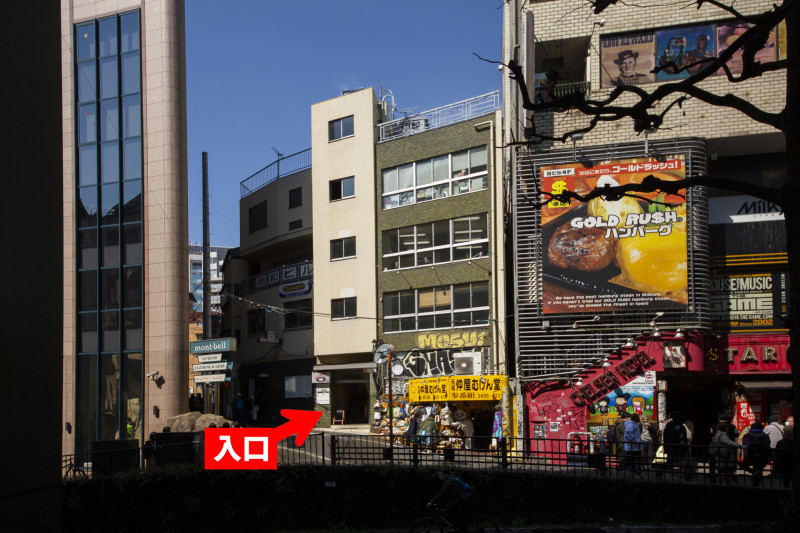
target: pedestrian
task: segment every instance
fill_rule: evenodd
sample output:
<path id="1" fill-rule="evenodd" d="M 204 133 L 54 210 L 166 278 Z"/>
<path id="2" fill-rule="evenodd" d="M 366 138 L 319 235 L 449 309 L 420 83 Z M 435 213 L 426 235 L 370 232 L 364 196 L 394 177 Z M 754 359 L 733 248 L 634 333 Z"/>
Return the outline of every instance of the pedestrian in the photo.
<path id="1" fill-rule="evenodd" d="M 790 487 L 793 469 L 793 425 L 786 425 L 784 428 L 783 438 L 777 443 L 774 452 L 773 475 L 782 480 L 783 487 L 788 488 Z"/>
<path id="2" fill-rule="evenodd" d="M 623 457 L 617 468 L 618 471 L 631 470 L 637 475 L 641 475 L 641 430 L 639 425 L 640 421 L 639 415 L 634 413 L 624 423 Z"/>
<path id="3" fill-rule="evenodd" d="M 250 406 L 249 415 L 252 425 L 257 425 L 258 421 L 258 414 L 260 406 L 256 404 L 254 396 L 249 396 L 249 402 Z"/>
<path id="4" fill-rule="evenodd" d="M 743 437 L 742 442 L 747 448 L 745 455 L 739 466 L 747 472 L 752 474 L 753 487 L 760 485 L 763 477 L 763 471 L 769 461 L 771 448 L 770 447 L 770 439 L 764 432 L 764 426 L 759 421 L 751 425 L 747 433 Z"/>
<path id="5" fill-rule="evenodd" d="M 665 461 L 662 467 L 663 471 L 671 470 L 680 459 L 686 455 L 688 442 L 686 432 L 686 428 L 683 422 L 683 414 L 679 411 L 671 411 L 669 415 L 663 431 L 663 444 L 666 457 Z"/>
<path id="6" fill-rule="evenodd" d="M 729 424 L 725 422 L 718 422 L 711 440 L 708 451 L 710 457 L 714 457 L 716 470 L 711 482 L 716 483 L 716 473 L 717 471 L 722 482 L 726 484 L 735 480 L 735 473 L 737 462 L 737 449 L 746 449 L 745 445 L 741 445 L 729 437 Z"/>
<path id="7" fill-rule="evenodd" d="M 502 407 L 499 403 L 495 408 L 495 412 L 493 420 L 492 439 L 492 444 L 493 448 L 498 450 L 501 448 L 503 439 L 503 416 Z"/>
<path id="8" fill-rule="evenodd" d="M 780 421 L 780 415 L 774 414 L 768 418 L 768 425 L 764 429 L 764 433 L 770 438 L 770 447 L 774 449 L 779 441 L 784 437 L 784 428 Z"/>
<path id="9" fill-rule="evenodd" d="M 641 461 L 643 465 L 647 465 L 651 464 L 655 456 L 655 452 L 659 445 L 657 431 L 646 415 L 641 417 L 642 421 L 642 425 L 641 440 L 642 444 Z"/>
<path id="10" fill-rule="evenodd" d="M 422 416 L 424 411 L 418 409 L 413 412 L 410 418 L 409 422 L 408 427 L 405 434 L 407 438 L 411 445 L 415 445 L 419 443 L 419 438 L 417 434 Z"/>
<path id="11" fill-rule="evenodd" d="M 738 432 L 735 427 L 731 422 L 730 411 L 724 410 L 717 415 L 717 422 L 710 428 L 711 442 L 713 440 L 719 424 L 724 424 L 726 428 L 726 434 L 729 440 L 734 441 L 738 440 Z M 712 484 L 716 483 L 717 477 L 720 472 L 718 462 L 718 454 L 711 452 L 715 447 L 709 444 L 708 452 L 709 480 Z"/>
<path id="12" fill-rule="evenodd" d="M 245 413 L 245 406 L 243 398 L 241 393 L 236 393 L 231 405 L 232 409 L 233 420 L 240 423 L 240 425 L 243 425 Z"/>

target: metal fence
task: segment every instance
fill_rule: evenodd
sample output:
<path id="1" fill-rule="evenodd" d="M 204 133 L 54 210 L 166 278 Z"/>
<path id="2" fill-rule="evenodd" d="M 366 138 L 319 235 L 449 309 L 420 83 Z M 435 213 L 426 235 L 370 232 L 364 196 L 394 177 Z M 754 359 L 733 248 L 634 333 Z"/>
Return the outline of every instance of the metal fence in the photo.
<path id="1" fill-rule="evenodd" d="M 373 434 L 313 433 L 298 447 L 293 436 L 278 443 L 278 464 L 363 465 L 392 465 L 411 468 L 423 467 L 498 470 L 581 477 L 604 477 L 661 482 L 788 488 L 791 472 L 777 472 L 771 460 L 762 475 L 742 469 L 738 462 L 720 463 L 708 455 L 706 446 L 673 446 L 663 453 L 663 446 L 643 444 L 641 455 L 626 455 L 619 445 L 563 439 L 503 439 L 496 441 L 487 437 L 427 437 L 418 442 L 412 442 L 405 436 L 395 435 L 390 443 L 389 435 Z M 159 446 L 106 451 L 89 454 L 63 456 L 64 477 L 90 477 L 97 474 L 134 469 L 153 469 L 166 464 L 193 464 L 199 468 L 203 467 L 203 443 L 198 436 L 196 441 Z"/>
<path id="2" fill-rule="evenodd" d="M 442 127 L 488 114 L 499 109 L 500 103 L 499 90 L 479 96 L 402 118 L 379 124 L 379 143 Z"/>
<path id="3" fill-rule="evenodd" d="M 280 158 L 244 180 L 240 184 L 240 199 L 249 195 L 280 177 L 292 174 L 311 167 L 311 148 Z"/>

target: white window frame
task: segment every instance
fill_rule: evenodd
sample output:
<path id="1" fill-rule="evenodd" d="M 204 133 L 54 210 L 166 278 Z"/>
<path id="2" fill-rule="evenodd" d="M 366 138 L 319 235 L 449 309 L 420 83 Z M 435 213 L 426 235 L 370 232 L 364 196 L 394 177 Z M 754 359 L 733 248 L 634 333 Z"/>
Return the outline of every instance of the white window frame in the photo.
<path id="1" fill-rule="evenodd" d="M 382 267 L 384 271 L 398 270 L 430 266 L 437 264 L 444 264 L 488 257 L 489 251 L 488 247 L 490 230 L 488 214 L 484 212 L 453 219 L 434 221 L 429 223 L 403 227 L 384 231 L 382 237 Z M 444 245 L 433 245 L 433 233 L 431 237 L 432 241 L 429 245 L 420 245 L 418 239 L 420 226 L 428 226 L 432 228 L 435 223 L 448 222 L 449 226 L 449 243 Z M 455 243 L 455 227 L 456 221 L 469 218 L 483 216 L 485 221 L 486 237 L 476 239 L 472 238 L 476 230 L 473 230 L 473 221 L 470 220 L 470 237 L 467 241 Z M 408 228 L 414 228 L 413 249 L 389 253 L 385 253 L 386 235 L 391 232 L 398 232 L 398 249 L 400 240 L 399 231 Z M 466 258 L 454 259 L 457 250 L 461 250 L 468 247 L 471 249 L 475 247 L 485 250 L 486 256 L 481 252 L 477 254 L 470 253 Z M 449 260 L 437 260 L 437 255 L 441 255 L 446 250 Z M 424 261 L 429 255 L 430 261 Z M 411 258 L 410 265 L 408 260 L 409 256 Z"/>
<path id="2" fill-rule="evenodd" d="M 383 210 L 391 209 L 404 206 L 488 189 L 488 147 L 484 144 L 444 155 L 386 168 L 381 171 L 382 205 Z M 480 152 L 484 153 L 483 170 L 456 174 L 453 169 L 453 157 L 466 154 L 468 160 L 467 169 L 471 170 L 473 166 L 472 159 Z M 447 157 L 447 178 L 436 181 L 434 177 L 437 160 Z M 417 168 L 424 164 L 430 164 L 430 181 L 422 184 L 418 184 Z M 410 171 L 411 175 L 411 183 L 401 187 L 399 182 L 401 171 Z"/>
<path id="3" fill-rule="evenodd" d="M 399 298 L 410 293 L 414 294 L 414 312 L 383 316 L 383 333 L 395 333 L 411 331 L 422 331 L 442 329 L 457 329 L 475 327 L 486 327 L 489 323 L 490 306 L 487 297 L 487 304 L 482 306 L 455 307 L 454 291 L 469 286 L 470 293 L 470 304 L 474 304 L 474 291 L 477 286 L 483 286 L 488 294 L 490 289 L 489 282 L 485 281 L 408 290 L 385 292 L 382 296 L 384 302 L 389 295 L 395 295 Z M 429 291 L 449 291 L 450 297 L 449 309 L 442 309 L 436 308 L 431 311 L 420 312 L 419 300 L 421 292 Z M 449 316 L 449 325 L 438 327 L 419 327 L 420 317 L 432 317 L 435 321 L 435 316 Z M 462 313 L 470 313 L 470 320 L 468 324 L 455 324 L 455 316 Z M 397 326 L 402 326 L 404 320 L 407 325 L 409 319 L 414 319 L 414 329 L 392 327 L 391 321 L 397 321 Z M 485 313 L 486 318 L 475 318 L 475 313 L 479 313 L 478 317 Z"/>

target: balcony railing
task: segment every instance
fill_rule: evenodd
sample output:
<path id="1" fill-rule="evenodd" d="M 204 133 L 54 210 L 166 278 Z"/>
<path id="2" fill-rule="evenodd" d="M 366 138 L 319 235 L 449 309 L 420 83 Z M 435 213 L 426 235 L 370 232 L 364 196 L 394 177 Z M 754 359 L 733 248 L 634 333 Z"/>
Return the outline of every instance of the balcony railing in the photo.
<path id="1" fill-rule="evenodd" d="M 485 115 L 499 109 L 500 103 L 500 95 L 498 91 L 483 95 L 400 119 L 380 124 L 379 129 L 379 143 L 442 127 Z"/>
<path id="2" fill-rule="evenodd" d="M 583 81 L 581 82 L 560 82 L 551 87 L 543 86 L 537 86 L 535 89 L 535 103 L 544 103 L 556 98 L 563 97 L 573 93 L 588 93 L 590 89 L 590 81 Z"/>
<path id="3" fill-rule="evenodd" d="M 244 180 L 240 184 L 240 199 L 249 195 L 268 184 L 277 179 L 307 169 L 311 167 L 311 148 L 280 158 Z"/>

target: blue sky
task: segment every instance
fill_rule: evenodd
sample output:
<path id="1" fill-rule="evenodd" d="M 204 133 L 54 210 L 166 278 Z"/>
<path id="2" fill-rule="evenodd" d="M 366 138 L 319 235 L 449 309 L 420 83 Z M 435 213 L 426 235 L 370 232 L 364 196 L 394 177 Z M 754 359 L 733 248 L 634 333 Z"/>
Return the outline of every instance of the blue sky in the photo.
<path id="1" fill-rule="evenodd" d="M 342 90 L 367 87 L 391 89 L 397 108 L 420 112 L 500 89 L 502 80 L 497 66 L 476 59 L 473 52 L 489 59 L 501 60 L 502 0 L 405 0 L 398 2 L 375 0 L 230 0 L 190 0 L 186 2 L 186 27 L 189 187 L 189 240 L 202 242 L 202 152 L 208 152 L 211 202 L 211 244 L 215 246 L 237 246 L 239 242 L 238 219 L 239 183 L 277 158 L 272 147 L 287 155 L 310 147 L 310 105 L 338 96 Z"/>

